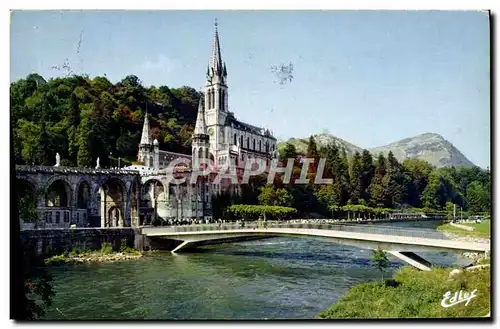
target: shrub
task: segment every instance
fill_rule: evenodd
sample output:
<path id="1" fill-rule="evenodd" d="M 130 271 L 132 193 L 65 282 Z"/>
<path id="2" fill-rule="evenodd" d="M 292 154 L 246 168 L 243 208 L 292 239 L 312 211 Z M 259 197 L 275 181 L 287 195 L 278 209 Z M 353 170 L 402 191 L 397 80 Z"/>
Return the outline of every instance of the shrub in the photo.
<path id="1" fill-rule="evenodd" d="M 109 254 L 113 252 L 113 250 L 112 245 L 108 242 L 104 242 L 103 244 L 102 242 L 101 249 L 100 248 L 99 252 L 105 254 Z"/>

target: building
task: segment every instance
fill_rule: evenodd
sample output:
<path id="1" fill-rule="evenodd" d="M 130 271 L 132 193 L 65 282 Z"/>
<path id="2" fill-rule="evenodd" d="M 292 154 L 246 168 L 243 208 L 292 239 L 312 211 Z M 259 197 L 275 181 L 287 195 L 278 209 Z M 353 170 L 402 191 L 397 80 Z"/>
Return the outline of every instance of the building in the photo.
<path id="1" fill-rule="evenodd" d="M 192 162 L 195 167 L 197 159 L 204 158 L 211 159 L 217 168 L 233 163 L 242 170 L 249 159 L 257 159 L 268 165 L 272 159 L 277 158 L 277 140 L 268 129 L 261 128 L 238 120 L 233 112 L 229 111 L 228 75 L 226 65 L 222 60 L 218 29 L 216 22 L 212 53 L 207 69 L 204 97 L 200 102 L 192 142 Z M 143 163 L 145 167 L 155 170 L 160 170 L 166 167 L 174 159 L 180 157 L 191 158 L 191 155 L 175 153 L 159 150 L 158 140 L 151 140 L 149 121 L 146 116 L 144 123 L 138 155 L 138 160 Z M 216 193 L 229 186 L 213 186 L 213 193 Z"/>

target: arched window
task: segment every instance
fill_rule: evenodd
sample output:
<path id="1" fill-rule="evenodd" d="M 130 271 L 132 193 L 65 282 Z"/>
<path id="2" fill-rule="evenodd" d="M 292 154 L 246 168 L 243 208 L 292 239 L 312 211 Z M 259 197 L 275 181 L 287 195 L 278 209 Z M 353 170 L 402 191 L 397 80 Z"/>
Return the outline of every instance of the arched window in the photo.
<path id="1" fill-rule="evenodd" d="M 266 153 L 270 152 L 269 151 L 269 143 L 267 142 L 266 141 L 265 148 Z"/>
<path id="2" fill-rule="evenodd" d="M 234 135 L 234 145 L 237 145 L 237 136 L 235 132 Z"/>
<path id="3" fill-rule="evenodd" d="M 259 143 L 259 151 L 262 151 L 262 146 L 261 148 L 262 145 L 260 140 Z"/>
<path id="4" fill-rule="evenodd" d="M 248 136 L 247 138 L 247 149 L 251 148 L 250 147 L 250 140 Z"/>
<path id="5" fill-rule="evenodd" d="M 255 150 L 256 148 L 256 142 L 254 138 L 253 141 L 253 148 L 251 149 Z"/>
<path id="6" fill-rule="evenodd" d="M 240 136 L 240 147 L 244 148 L 243 147 L 243 136 Z"/>

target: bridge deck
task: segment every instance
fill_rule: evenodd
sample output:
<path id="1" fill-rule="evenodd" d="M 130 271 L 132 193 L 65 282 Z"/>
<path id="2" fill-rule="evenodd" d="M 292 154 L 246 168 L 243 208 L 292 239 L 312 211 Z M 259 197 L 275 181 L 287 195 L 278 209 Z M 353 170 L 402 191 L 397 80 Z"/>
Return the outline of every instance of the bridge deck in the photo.
<path id="1" fill-rule="evenodd" d="M 228 237 L 260 235 L 267 236 L 271 235 L 276 236 L 306 236 L 330 238 L 346 242 L 351 241 L 364 246 L 372 246 L 375 244 L 386 246 L 391 245 L 388 249 L 400 251 L 409 250 L 416 247 L 422 247 L 418 249 L 433 249 L 450 250 L 464 252 L 485 252 L 490 250 L 490 244 L 467 242 L 451 240 L 425 238 L 421 237 L 366 233 L 362 232 L 352 232 L 336 230 L 316 229 L 288 228 L 259 228 L 224 230 L 190 231 L 186 232 L 176 232 L 170 228 L 154 227 L 156 228 L 143 228 L 142 233 L 150 237 L 161 237 L 190 242 L 195 242 L 222 239 Z"/>

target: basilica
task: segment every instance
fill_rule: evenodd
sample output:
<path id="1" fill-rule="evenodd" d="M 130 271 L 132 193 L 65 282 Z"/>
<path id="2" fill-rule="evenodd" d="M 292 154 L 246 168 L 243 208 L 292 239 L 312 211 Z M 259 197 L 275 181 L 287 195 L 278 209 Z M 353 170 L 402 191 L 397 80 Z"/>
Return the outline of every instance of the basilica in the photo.
<path id="1" fill-rule="evenodd" d="M 164 151 L 159 149 L 159 144 L 157 140 L 151 140 L 151 136 L 149 122 L 146 115 L 144 122 L 138 154 L 138 161 L 144 165 L 136 168 L 146 172 L 154 172 L 168 166 L 171 161 L 177 158 L 191 158 L 192 163 L 196 166 L 196 160 L 202 158 L 213 160 L 215 167 L 221 167 L 230 163 L 239 168 L 244 168 L 246 163 L 249 159 L 255 159 L 269 165 L 271 160 L 277 157 L 277 140 L 268 129 L 261 128 L 238 120 L 233 112 L 229 111 L 228 75 L 226 65 L 222 60 L 218 29 L 216 24 L 211 58 L 207 68 L 204 97 L 200 102 L 192 142 L 192 155 Z M 215 184 L 212 188 L 213 193 L 219 192 L 225 187 Z"/>

